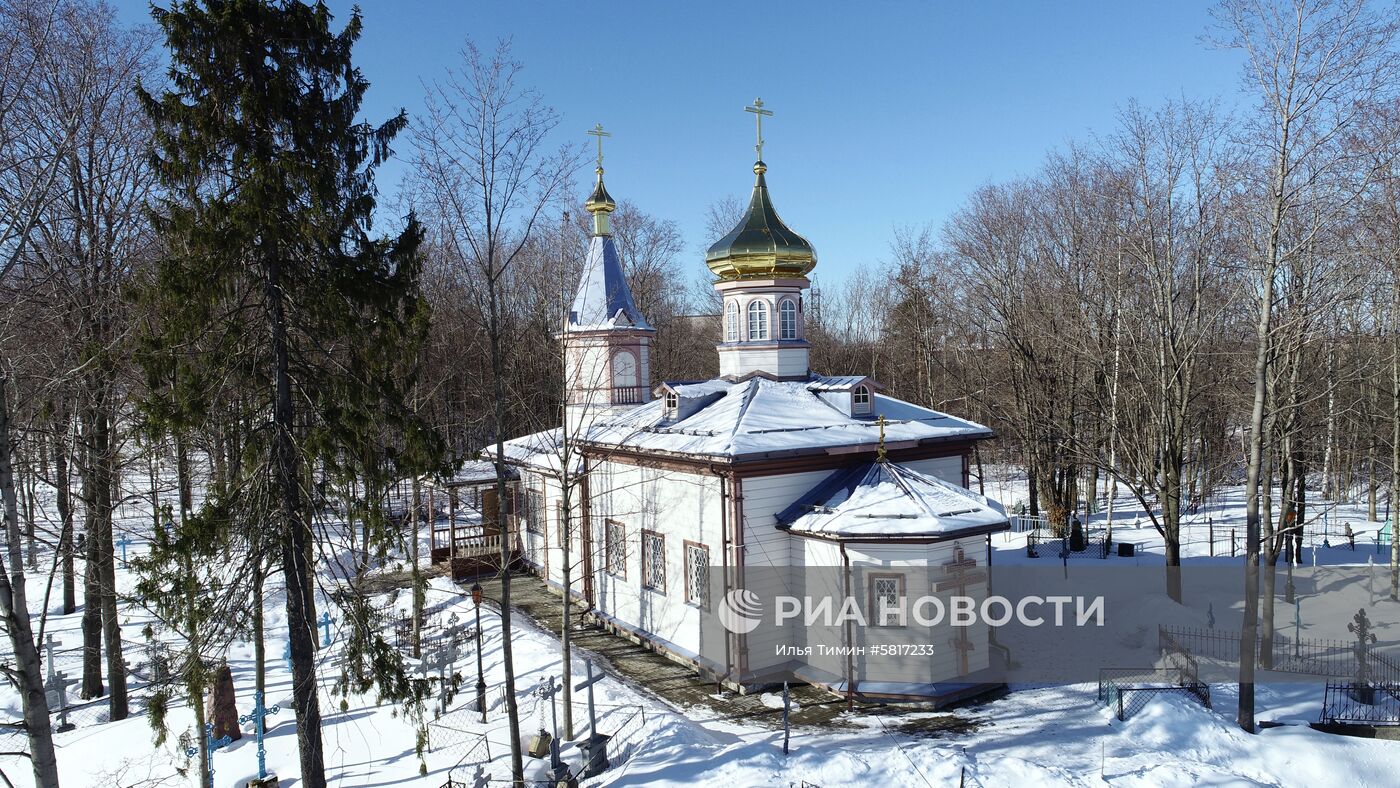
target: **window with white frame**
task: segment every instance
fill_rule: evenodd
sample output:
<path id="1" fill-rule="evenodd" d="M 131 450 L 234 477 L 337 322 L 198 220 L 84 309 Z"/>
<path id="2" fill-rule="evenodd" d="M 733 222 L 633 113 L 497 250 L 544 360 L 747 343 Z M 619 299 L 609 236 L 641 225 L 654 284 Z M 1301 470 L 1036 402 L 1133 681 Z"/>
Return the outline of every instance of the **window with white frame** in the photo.
<path id="1" fill-rule="evenodd" d="M 665 408 L 667 411 L 669 416 L 674 416 L 678 408 L 678 395 L 673 391 L 667 391 L 665 395 Z"/>
<path id="2" fill-rule="evenodd" d="M 903 594 L 903 576 L 898 574 L 874 574 L 870 580 L 870 620 L 877 626 L 890 626 L 903 624 L 902 617 L 899 611 L 901 598 Z"/>
<path id="3" fill-rule="evenodd" d="M 869 413 L 871 404 L 870 390 L 867 386 L 863 385 L 856 387 L 852 395 L 852 404 L 854 413 Z"/>
<path id="4" fill-rule="evenodd" d="M 664 536 L 655 532 L 643 530 L 641 539 L 642 553 L 642 583 L 645 588 L 665 593 L 666 588 L 665 555 Z"/>
<path id="5" fill-rule="evenodd" d="M 769 335 L 768 322 L 768 305 L 761 299 L 750 303 L 748 307 L 748 331 L 747 335 L 749 340 L 767 340 Z"/>
<path id="6" fill-rule="evenodd" d="M 725 312 L 725 341 L 734 342 L 739 340 L 739 307 L 737 301 L 733 300 L 729 300 L 726 305 Z"/>
<path id="7" fill-rule="evenodd" d="M 685 546 L 686 602 L 708 608 L 709 600 L 709 550 L 705 545 L 687 542 Z"/>
<path id="8" fill-rule="evenodd" d="M 605 524 L 605 542 L 604 547 L 606 572 L 624 578 L 626 573 L 625 552 L 625 532 L 622 523 L 608 519 Z"/>
<path id="9" fill-rule="evenodd" d="M 779 311 L 780 325 L 779 339 L 797 339 L 797 308 L 795 302 L 791 299 L 785 299 L 781 302 Z"/>

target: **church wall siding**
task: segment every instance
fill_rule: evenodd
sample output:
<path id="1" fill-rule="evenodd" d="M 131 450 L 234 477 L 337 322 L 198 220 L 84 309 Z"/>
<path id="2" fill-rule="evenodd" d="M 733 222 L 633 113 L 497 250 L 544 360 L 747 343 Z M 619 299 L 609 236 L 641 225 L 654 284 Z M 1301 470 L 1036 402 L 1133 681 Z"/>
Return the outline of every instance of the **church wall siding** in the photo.
<path id="1" fill-rule="evenodd" d="M 593 554 L 595 603 L 601 612 L 638 631 L 664 641 L 669 648 L 690 656 L 700 651 L 700 611 L 686 600 L 685 542 L 702 544 L 709 549 L 712 571 L 720 571 L 722 545 L 719 478 L 712 475 L 651 468 L 603 460 L 596 463 L 590 482 L 592 497 L 590 512 Z M 645 588 L 642 563 L 643 531 L 653 532 L 664 539 L 665 590 Z M 607 571 L 606 530 L 608 520 L 621 524 L 624 530 L 626 571 L 620 576 Z M 722 661 L 724 654 L 701 656 Z"/>
<path id="2" fill-rule="evenodd" d="M 959 486 L 965 486 L 964 469 L 964 454 L 902 462 L 903 465 L 919 472 Z"/>
<path id="3" fill-rule="evenodd" d="M 805 553 L 795 556 L 792 536 L 776 528 L 776 515 L 828 476 L 830 469 L 803 473 L 745 478 L 741 480 L 743 499 L 744 525 L 744 559 L 746 567 L 791 567 L 805 565 Z M 792 658 L 779 655 L 778 645 L 794 645 L 794 627 L 762 627 L 747 637 L 749 670 L 756 670 L 788 662 Z M 793 593 L 794 578 L 801 572 L 787 571 L 772 572 L 767 570 L 747 575 L 745 584 L 761 597 L 768 598 L 772 595 Z"/>

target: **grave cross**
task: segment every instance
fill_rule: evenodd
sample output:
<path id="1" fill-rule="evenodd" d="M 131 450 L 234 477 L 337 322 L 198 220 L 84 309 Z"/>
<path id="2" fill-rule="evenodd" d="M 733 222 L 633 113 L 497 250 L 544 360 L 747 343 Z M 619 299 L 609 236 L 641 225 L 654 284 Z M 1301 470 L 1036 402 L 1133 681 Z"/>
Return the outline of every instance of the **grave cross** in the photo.
<path id="1" fill-rule="evenodd" d="M 122 533 L 121 537 L 117 540 L 117 544 L 120 545 L 122 552 L 122 563 L 127 564 L 127 549 L 130 543 L 129 537 L 126 533 Z"/>
<path id="2" fill-rule="evenodd" d="M 331 643 L 330 626 L 333 620 L 329 615 L 328 611 L 323 611 L 322 615 L 319 622 L 324 629 L 323 640 L 323 647 L 329 647 Z"/>
<path id="3" fill-rule="evenodd" d="M 213 723 L 209 722 L 204 725 L 205 735 L 204 746 L 208 753 L 207 757 L 208 765 L 207 769 L 208 785 L 214 785 L 214 770 L 212 757 L 215 751 L 231 743 L 231 737 L 226 735 L 217 739 L 213 738 Z M 185 749 L 187 757 L 192 757 L 200 753 L 200 748 L 191 746 Z"/>
<path id="4" fill-rule="evenodd" d="M 587 696 L 590 731 L 590 740 L 597 736 L 597 730 L 593 686 L 603 679 L 603 674 L 594 675 L 592 662 L 590 658 L 585 663 L 587 679 L 575 685 L 575 691 L 587 689 Z"/>
<path id="5" fill-rule="evenodd" d="M 265 717 L 280 712 L 280 706 L 275 704 L 269 708 L 264 705 L 264 692 L 258 689 L 255 693 L 255 703 L 251 713 L 239 716 L 239 723 L 244 724 L 252 720 L 255 724 L 258 760 L 259 780 L 267 780 L 264 738 L 265 734 Z"/>
<path id="6" fill-rule="evenodd" d="M 59 716 L 59 724 L 56 732 L 64 732 L 74 729 L 67 719 L 67 687 L 78 682 L 73 679 L 68 679 L 64 673 L 54 669 L 51 656 L 50 658 L 49 673 L 45 686 L 47 702 L 50 709 L 57 708 Z"/>

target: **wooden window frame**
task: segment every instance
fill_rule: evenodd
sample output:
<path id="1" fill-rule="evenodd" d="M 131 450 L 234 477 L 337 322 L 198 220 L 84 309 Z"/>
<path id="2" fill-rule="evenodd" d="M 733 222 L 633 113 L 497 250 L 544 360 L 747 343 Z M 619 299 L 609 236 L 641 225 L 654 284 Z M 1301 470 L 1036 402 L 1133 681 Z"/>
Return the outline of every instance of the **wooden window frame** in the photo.
<path id="1" fill-rule="evenodd" d="M 703 609 L 709 609 L 709 589 L 708 585 L 697 595 L 697 589 L 693 587 L 690 558 L 689 554 L 692 548 L 703 552 L 708 580 L 710 548 L 704 543 L 688 540 L 683 540 L 683 570 L 685 590 L 685 603 Z"/>
<path id="2" fill-rule="evenodd" d="M 525 530 L 529 535 L 547 537 L 547 511 L 539 512 L 536 508 L 544 508 L 545 496 L 544 491 L 531 486 L 525 486 Z M 532 499 L 532 496 L 538 496 L 539 507 L 536 506 L 536 499 Z M 538 523 L 538 531 L 534 526 Z"/>
<path id="3" fill-rule="evenodd" d="M 854 414 L 868 414 L 872 412 L 873 398 L 869 386 L 862 384 L 855 387 L 852 391 L 852 410 Z M 863 393 L 864 397 L 864 402 L 859 402 L 858 397 Z"/>
<path id="4" fill-rule="evenodd" d="M 607 518 L 604 522 L 604 571 L 610 575 L 625 580 L 627 576 L 626 555 L 626 526 L 620 521 Z M 614 571 L 612 543 L 609 537 L 613 526 L 618 527 L 620 534 L 617 546 L 620 552 L 620 571 Z"/>
<path id="5" fill-rule="evenodd" d="M 900 623 L 885 623 L 880 613 L 876 591 L 876 583 L 881 580 L 895 579 L 898 585 L 896 600 L 906 597 L 907 588 L 905 574 L 896 572 L 873 572 L 868 575 L 867 589 L 868 593 L 868 601 L 869 627 L 901 627 Z"/>
<path id="6" fill-rule="evenodd" d="M 641 582 L 644 589 L 660 593 L 664 596 L 667 592 L 668 581 L 665 562 L 666 558 L 666 540 L 664 534 L 650 529 L 641 529 Z M 660 541 L 660 587 L 650 583 L 653 568 L 647 542 L 649 537 Z"/>

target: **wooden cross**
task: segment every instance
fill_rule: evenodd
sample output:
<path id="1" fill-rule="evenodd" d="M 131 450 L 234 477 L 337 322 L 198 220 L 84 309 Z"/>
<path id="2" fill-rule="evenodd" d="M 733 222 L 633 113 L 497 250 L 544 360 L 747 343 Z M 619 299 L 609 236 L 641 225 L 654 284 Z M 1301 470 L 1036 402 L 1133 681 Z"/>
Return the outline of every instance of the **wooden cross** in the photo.
<path id="1" fill-rule="evenodd" d="M 970 673 L 969 656 L 968 652 L 975 650 L 975 646 L 968 637 L 967 632 L 967 627 L 957 627 L 959 635 L 955 638 L 950 638 L 949 643 L 954 649 L 958 651 L 959 663 L 959 675 L 966 675 Z"/>
<path id="2" fill-rule="evenodd" d="M 952 579 L 940 581 L 935 585 L 935 591 L 939 592 L 956 588 L 959 595 L 965 595 L 967 590 L 968 586 L 986 581 L 986 573 L 978 569 L 976 560 L 966 556 L 962 547 L 955 542 L 953 560 L 942 564 L 944 574 Z"/>
<path id="3" fill-rule="evenodd" d="M 762 116 L 773 116 L 774 112 L 764 109 L 764 103 L 761 98 L 756 98 L 753 105 L 746 107 L 744 111 L 752 113 L 756 116 L 757 131 L 756 144 L 757 157 L 760 162 L 762 159 L 762 150 L 764 143 L 761 131 Z"/>
<path id="4" fill-rule="evenodd" d="M 978 569 L 976 560 L 966 557 L 964 550 L 959 544 L 954 543 L 954 559 L 943 564 L 945 576 L 951 579 L 938 582 L 935 586 L 935 591 L 955 589 L 958 596 L 965 596 L 968 586 L 984 582 L 986 578 L 986 573 Z M 966 627 L 958 627 L 958 637 L 949 639 L 949 643 L 958 653 L 960 670 L 959 675 L 969 674 L 969 652 L 976 647 L 969 639 Z"/>
<path id="5" fill-rule="evenodd" d="M 603 126 L 599 122 L 594 128 L 587 131 L 586 133 L 597 138 L 597 166 L 601 171 L 603 163 L 603 138 L 612 136 L 611 134 L 603 130 Z"/>

